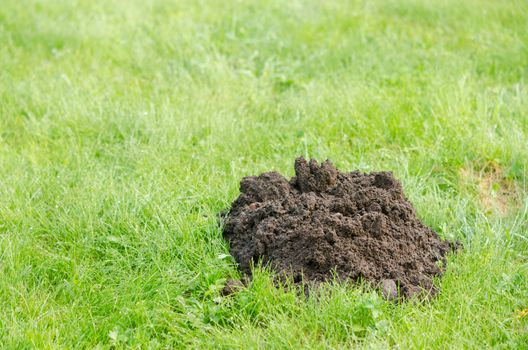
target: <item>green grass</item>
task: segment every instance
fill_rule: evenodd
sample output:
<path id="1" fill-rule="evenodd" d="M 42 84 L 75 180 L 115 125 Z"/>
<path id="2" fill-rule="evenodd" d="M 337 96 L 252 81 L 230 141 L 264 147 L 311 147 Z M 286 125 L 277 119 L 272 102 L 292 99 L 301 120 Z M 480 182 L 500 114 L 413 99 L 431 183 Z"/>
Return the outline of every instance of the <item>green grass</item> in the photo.
<path id="1" fill-rule="evenodd" d="M 528 349 L 528 318 L 520 312 L 528 307 L 528 123 L 528 3 L 524 1 L 335 1 L 5 1 L 0 5 L 0 348 L 241 348 L 469 348 Z M 303 298 L 290 288 L 274 288 L 268 271 L 258 270 L 251 286 L 232 297 L 219 297 L 226 278 L 239 276 L 214 217 L 237 197 L 240 178 L 273 169 L 291 176 L 294 158 L 299 155 L 332 160 L 341 170 L 394 170 L 421 218 L 443 237 L 462 241 L 465 250 L 449 259 L 446 275 L 438 283 L 443 292 L 430 303 L 409 302 L 396 306 L 364 287 L 329 284 L 318 297 Z"/>

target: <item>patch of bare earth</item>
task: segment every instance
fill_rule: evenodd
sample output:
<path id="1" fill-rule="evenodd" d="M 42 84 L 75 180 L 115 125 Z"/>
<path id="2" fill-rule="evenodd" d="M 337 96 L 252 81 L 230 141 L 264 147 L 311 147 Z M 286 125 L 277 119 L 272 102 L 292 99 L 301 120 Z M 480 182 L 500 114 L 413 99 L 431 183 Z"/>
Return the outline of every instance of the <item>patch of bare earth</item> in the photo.
<path id="1" fill-rule="evenodd" d="M 495 162 L 491 161 L 478 168 L 470 167 L 465 167 L 460 169 L 460 176 L 467 182 L 475 186 L 480 206 L 487 212 L 497 214 L 501 216 L 506 216 L 514 209 L 519 206 L 518 196 L 519 192 L 519 187 L 517 183 L 505 176 L 502 168 Z"/>

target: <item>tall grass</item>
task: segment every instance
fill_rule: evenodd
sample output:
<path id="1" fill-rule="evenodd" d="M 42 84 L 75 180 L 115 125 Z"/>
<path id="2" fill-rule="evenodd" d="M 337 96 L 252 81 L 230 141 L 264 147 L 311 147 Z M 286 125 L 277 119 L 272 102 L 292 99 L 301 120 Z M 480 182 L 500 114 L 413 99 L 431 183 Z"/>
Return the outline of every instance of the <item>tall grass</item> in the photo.
<path id="1" fill-rule="evenodd" d="M 524 1 L 240 1 L 7 1 L 0 8 L 0 344 L 5 348 L 351 348 L 528 348 L 528 321 L 521 311 L 528 308 L 528 202 L 526 194 L 528 155 L 528 4 Z M 393 170 L 422 219 L 443 237 L 462 241 L 464 250 L 450 258 L 445 276 L 437 282 L 442 292 L 433 302 L 392 304 L 362 286 L 328 284 L 320 296 L 306 298 L 290 288 L 274 288 L 268 271 L 258 271 L 250 286 L 234 296 L 222 297 L 220 292 L 227 278 L 239 276 L 215 218 L 237 196 L 239 178 L 273 169 L 291 176 L 296 155 L 332 160 L 341 170 Z"/>

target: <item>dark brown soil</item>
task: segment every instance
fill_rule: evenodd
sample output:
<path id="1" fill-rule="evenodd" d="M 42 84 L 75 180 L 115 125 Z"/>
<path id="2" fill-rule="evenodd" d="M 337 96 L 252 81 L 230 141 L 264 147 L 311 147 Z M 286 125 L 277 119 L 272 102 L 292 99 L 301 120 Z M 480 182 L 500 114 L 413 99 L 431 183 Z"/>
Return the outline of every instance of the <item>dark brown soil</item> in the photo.
<path id="1" fill-rule="evenodd" d="M 258 176 L 245 177 L 240 184 L 241 194 L 233 203 L 228 215 L 224 229 L 224 237 L 229 241 L 232 254 L 245 274 L 251 275 L 251 266 L 261 260 L 265 264 L 271 263 L 272 268 L 281 274 L 292 276 L 294 281 L 321 282 L 333 278 L 333 271 L 337 272 L 338 278 L 362 279 L 382 289 L 384 295 L 390 299 L 397 298 L 397 285 L 401 296 L 410 297 L 421 291 L 434 295 L 432 278 L 442 273 L 446 255 L 454 245 L 440 239 L 438 235 L 419 220 L 413 207 L 403 194 L 401 183 L 389 172 L 375 172 L 367 174 L 356 171 L 345 173 L 338 171 L 328 159 L 320 165 L 314 160 L 308 162 L 302 157 L 295 160 L 295 176 L 289 181 L 277 172 L 268 172 Z"/>

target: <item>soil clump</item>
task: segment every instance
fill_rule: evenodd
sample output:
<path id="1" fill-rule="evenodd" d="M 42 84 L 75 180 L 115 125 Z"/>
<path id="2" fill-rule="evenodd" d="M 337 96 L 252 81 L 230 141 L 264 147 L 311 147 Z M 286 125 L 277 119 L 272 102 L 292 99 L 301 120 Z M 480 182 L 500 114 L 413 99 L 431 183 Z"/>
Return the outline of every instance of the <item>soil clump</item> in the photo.
<path id="1" fill-rule="evenodd" d="M 404 195 L 401 183 L 389 172 L 362 173 L 358 171 L 346 173 L 338 171 L 329 160 L 319 164 L 315 160 L 307 161 L 301 157 L 295 160 L 295 176 L 289 181 L 278 172 L 267 172 L 260 175 L 243 178 L 240 184 L 240 195 L 232 204 L 226 218 L 223 235 L 230 244 L 230 249 L 242 272 L 251 276 L 251 266 L 260 260 L 264 264 L 271 264 L 273 271 L 292 277 L 294 281 L 321 282 L 332 279 L 334 270 L 340 279 L 364 280 L 381 289 L 386 298 L 410 297 L 420 293 L 431 295 L 436 293 L 432 277 L 442 275 L 446 254 L 455 249 L 456 244 L 441 239 L 437 234 L 418 219 L 414 208 Z"/>

